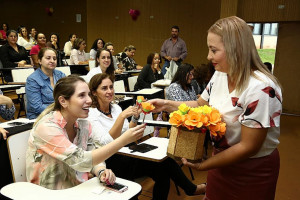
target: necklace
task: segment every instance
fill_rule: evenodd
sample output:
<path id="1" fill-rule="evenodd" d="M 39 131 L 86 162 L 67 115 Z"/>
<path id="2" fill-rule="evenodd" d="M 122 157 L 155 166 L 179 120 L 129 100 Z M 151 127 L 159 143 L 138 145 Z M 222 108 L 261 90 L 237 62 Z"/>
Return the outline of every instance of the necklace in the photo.
<path id="1" fill-rule="evenodd" d="M 100 105 L 98 109 L 101 113 L 102 113 L 107 116 L 107 115 L 111 115 L 111 106 L 109 104 L 109 112 L 105 112 L 100 109 Z"/>

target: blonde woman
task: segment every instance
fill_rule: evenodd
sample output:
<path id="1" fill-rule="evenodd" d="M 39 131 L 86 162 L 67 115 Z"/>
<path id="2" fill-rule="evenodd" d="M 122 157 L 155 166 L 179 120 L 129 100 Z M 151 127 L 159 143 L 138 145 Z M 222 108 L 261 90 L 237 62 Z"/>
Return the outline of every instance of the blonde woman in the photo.
<path id="1" fill-rule="evenodd" d="M 250 29 L 245 21 L 234 16 L 218 20 L 208 31 L 207 42 L 209 51 L 208 58 L 213 64 L 216 71 L 201 96 L 197 101 L 185 102 L 190 106 L 209 105 L 219 109 L 227 125 L 227 130 L 225 136 L 221 138 L 213 137 L 214 145 L 214 155 L 210 158 L 200 163 L 191 163 L 183 158 L 182 161 L 186 165 L 202 171 L 208 170 L 206 194 L 205 199 L 222 200 L 220 199 L 241 200 L 239 199 L 248 200 L 252 199 L 261 200 L 269 200 L 274 199 L 279 171 L 279 155 L 277 147 L 279 143 L 278 138 L 280 134 L 280 115 L 282 111 L 282 97 L 280 85 L 276 78 L 269 71 L 259 58 Z M 156 111 L 166 110 L 170 112 L 176 109 L 183 102 L 177 102 L 165 100 L 152 100 L 151 102 L 157 107 Z"/>

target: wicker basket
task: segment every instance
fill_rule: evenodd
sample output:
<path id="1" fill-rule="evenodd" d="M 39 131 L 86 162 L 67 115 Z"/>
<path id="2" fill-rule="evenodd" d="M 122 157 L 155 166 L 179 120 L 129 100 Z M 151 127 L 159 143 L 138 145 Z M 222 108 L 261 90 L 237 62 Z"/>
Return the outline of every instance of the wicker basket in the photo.
<path id="1" fill-rule="evenodd" d="M 197 162 L 202 160 L 202 158 L 204 151 L 204 147 L 203 147 L 205 139 L 205 133 L 202 133 L 200 129 L 189 130 L 185 128 L 172 126 L 171 129 L 168 147 L 167 150 L 167 155 L 175 159 L 184 158 L 192 162 Z"/>

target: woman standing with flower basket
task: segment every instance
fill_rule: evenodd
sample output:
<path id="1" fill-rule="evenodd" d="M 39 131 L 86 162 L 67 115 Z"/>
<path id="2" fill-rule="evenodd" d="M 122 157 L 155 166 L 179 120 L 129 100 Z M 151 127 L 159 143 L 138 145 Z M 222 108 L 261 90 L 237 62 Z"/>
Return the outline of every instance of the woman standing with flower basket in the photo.
<path id="1" fill-rule="evenodd" d="M 279 154 L 277 148 L 279 143 L 278 139 L 280 132 L 279 128 L 280 116 L 282 109 L 282 98 L 280 85 L 276 78 L 269 72 L 260 59 L 257 53 L 250 28 L 243 20 L 237 17 L 228 17 L 217 21 L 208 31 L 207 41 L 209 50 L 208 58 L 217 70 L 199 99 L 195 102 L 185 102 L 188 106 L 195 107 L 202 105 L 209 105 L 219 110 L 223 119 L 226 123 L 226 132 L 224 136 L 211 134 L 214 145 L 214 155 L 210 158 L 200 163 L 193 164 L 183 158 L 183 163 L 188 166 L 193 167 L 199 170 L 208 170 L 207 186 L 205 200 L 216 200 L 223 199 L 238 200 L 242 199 L 269 200 L 274 199 L 279 170 Z M 176 102 L 165 100 L 153 100 L 151 101 L 157 109 L 153 112 L 159 112 L 162 110 L 173 111 L 183 102 Z"/>

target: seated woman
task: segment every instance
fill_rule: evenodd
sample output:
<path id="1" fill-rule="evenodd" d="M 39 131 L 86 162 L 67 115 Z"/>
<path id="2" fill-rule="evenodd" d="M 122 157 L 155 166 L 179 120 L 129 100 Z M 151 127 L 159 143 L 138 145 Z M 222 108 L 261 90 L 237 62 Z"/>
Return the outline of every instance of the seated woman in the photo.
<path id="1" fill-rule="evenodd" d="M 32 27 L 34 28 L 31 28 L 30 34 L 29 34 L 31 42 L 32 41 L 33 41 L 33 45 L 36 45 L 37 44 L 36 39 L 36 35 L 37 33 L 36 28 Z"/>
<path id="2" fill-rule="evenodd" d="M 32 119 L 37 118 L 40 113 L 49 105 L 54 102 L 53 93 L 53 89 L 58 80 L 65 76 L 65 74 L 59 70 L 55 70 L 57 63 L 57 52 L 51 48 L 47 47 L 40 50 L 38 56 L 38 60 L 40 64 L 40 68 L 39 68 L 27 78 L 25 87 L 27 98 L 27 118 Z"/>
<path id="3" fill-rule="evenodd" d="M 111 53 L 110 51 L 105 49 L 102 49 L 98 51 L 97 50 L 95 68 L 91 69 L 88 73 L 86 77 L 86 81 L 89 82 L 94 75 L 101 73 L 106 73 L 114 77 L 114 66 Z"/>
<path id="4" fill-rule="evenodd" d="M 30 54 L 32 59 L 33 64 L 35 67 L 39 67 L 38 54 L 41 49 L 45 47 L 46 47 L 46 38 L 44 34 L 42 33 L 38 33 L 37 36 L 37 44 L 31 48 Z"/>
<path id="5" fill-rule="evenodd" d="M 29 37 L 28 32 L 26 28 L 27 27 L 22 27 L 20 30 L 20 35 L 21 35 L 18 39 L 17 43 L 21 46 L 22 46 L 26 49 L 29 50 L 33 47 L 31 46 L 34 46 L 34 41 Z"/>
<path id="6" fill-rule="evenodd" d="M 139 75 L 136 83 L 134 87 L 134 90 L 140 90 L 146 88 L 151 88 L 151 84 L 156 81 L 160 79 L 164 79 L 164 77 L 162 73 L 161 72 L 160 64 L 161 62 L 161 58 L 159 54 L 157 53 L 150 53 L 148 57 L 147 58 L 147 63 L 143 68 Z"/>
<path id="7" fill-rule="evenodd" d="M 0 39 L 6 40 L 7 38 L 7 32 L 9 29 L 9 27 L 7 23 L 2 23 L 0 29 Z"/>
<path id="8" fill-rule="evenodd" d="M 82 38 L 76 38 L 74 42 L 72 52 L 71 50 L 70 60 L 70 64 L 73 65 L 81 65 L 88 64 L 88 61 L 85 56 L 85 52 L 84 50 L 86 46 L 86 43 L 84 39 Z"/>
<path id="9" fill-rule="evenodd" d="M 59 43 L 59 35 L 56 33 L 51 33 L 50 38 L 50 42 L 49 40 L 46 44 L 47 47 L 50 47 L 56 50 L 56 51 L 60 50 Z"/>
<path id="10" fill-rule="evenodd" d="M 106 44 L 105 42 L 104 49 L 110 50 L 109 51 L 111 52 L 113 64 L 114 64 L 115 73 L 118 73 L 119 74 L 123 72 L 123 69 L 119 68 L 118 66 L 118 62 L 116 56 L 114 56 L 114 47 L 112 43 L 111 42 L 107 42 Z"/>
<path id="11" fill-rule="evenodd" d="M 193 86 L 191 86 L 191 82 L 193 79 L 194 67 L 189 64 L 185 63 L 180 65 L 172 81 L 170 86 L 167 88 L 166 95 L 167 99 L 177 101 L 188 101 L 197 100 L 197 96 L 193 88 Z"/>
<path id="12" fill-rule="evenodd" d="M 3 45 L 0 49 L 0 59 L 4 68 L 26 67 L 31 67 L 30 62 L 30 58 L 29 60 L 28 54 L 25 48 L 17 44 L 18 36 L 17 32 L 14 30 L 11 30 L 7 31 L 7 44 Z M 10 71 L 2 71 L 3 75 L 6 82 L 13 82 L 12 78 L 11 73 Z"/>
<path id="13" fill-rule="evenodd" d="M 77 37 L 76 34 L 72 33 L 74 34 L 70 34 L 69 37 L 69 41 L 65 43 L 64 48 L 64 50 L 65 56 L 69 56 L 71 55 L 72 47 L 74 42 Z"/>
<path id="14" fill-rule="evenodd" d="M 3 119 L 8 120 L 10 120 L 14 118 L 14 114 L 16 110 L 13 101 L 8 97 L 3 95 L 3 93 L 0 88 L 0 115 Z M 0 132 L 2 135 L 4 140 L 8 139 L 7 138 L 7 134 L 9 132 L 4 129 L 5 128 L 0 127 Z"/>
<path id="15" fill-rule="evenodd" d="M 106 43 L 102 40 L 104 39 L 99 38 L 94 41 L 90 51 L 90 59 L 95 60 L 96 58 L 97 51 L 103 48 L 105 44 Z"/>
<path id="16" fill-rule="evenodd" d="M 127 70 L 133 70 L 137 69 L 139 70 L 143 68 L 143 67 L 137 64 L 133 58 L 135 54 L 136 49 L 133 45 L 129 45 L 129 46 L 124 48 L 124 52 L 120 53 L 117 55 L 117 59 L 118 59 L 121 64 L 122 62 L 123 67 Z"/>
<path id="17" fill-rule="evenodd" d="M 77 185 L 88 180 L 89 173 L 91 173 L 99 178 L 101 182 L 106 182 L 113 185 L 115 181 L 115 176 L 113 172 L 105 167 L 104 161 L 125 145 L 142 137 L 145 125 L 141 125 L 129 130 L 116 140 L 108 145 L 101 146 L 99 141 L 92 134 L 92 127 L 87 119 L 91 102 L 89 87 L 81 77 L 71 75 L 59 80 L 54 88 L 53 96 L 55 100 L 37 119 L 30 134 L 26 158 L 26 171 L 27 181 L 31 182 L 50 189 L 66 189 Z"/>
<path id="18" fill-rule="evenodd" d="M 96 74 L 91 80 L 89 84 L 93 101 L 88 118 L 92 125 L 95 137 L 100 139 L 100 143 L 103 145 L 109 144 L 123 136 L 124 132 L 131 128 L 136 126 L 140 111 L 135 107 L 131 106 L 122 112 L 121 108 L 116 104 L 112 103 L 114 99 L 113 79 L 108 74 Z M 131 180 L 146 175 L 152 178 L 155 182 L 153 193 L 153 199 L 167 199 L 170 185 L 170 178 L 189 195 L 195 195 L 205 192 L 205 184 L 195 185 L 185 176 L 180 167 L 173 159 L 169 158 L 161 162 L 155 162 L 119 155 L 115 154 L 106 161 L 107 167 L 113 170 L 117 176 L 123 178 Z M 132 117 L 130 124 L 127 120 L 128 117 Z M 97 126 L 97 130 L 93 128 Z"/>

